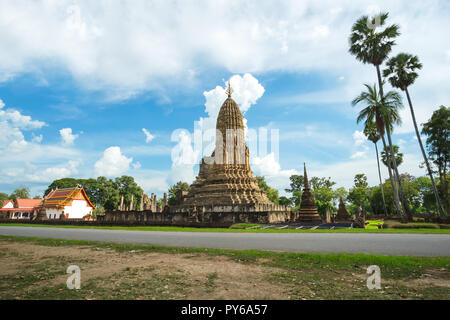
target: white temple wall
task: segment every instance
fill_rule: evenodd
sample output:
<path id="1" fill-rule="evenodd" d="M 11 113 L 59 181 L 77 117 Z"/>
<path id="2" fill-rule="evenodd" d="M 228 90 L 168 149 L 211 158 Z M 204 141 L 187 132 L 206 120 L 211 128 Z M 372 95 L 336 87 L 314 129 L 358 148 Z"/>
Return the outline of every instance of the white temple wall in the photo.
<path id="1" fill-rule="evenodd" d="M 92 209 L 85 200 L 73 200 L 71 206 L 66 206 L 64 212 L 65 214 L 69 214 L 69 219 L 73 219 L 82 218 L 86 215 L 90 213 L 92 213 Z"/>

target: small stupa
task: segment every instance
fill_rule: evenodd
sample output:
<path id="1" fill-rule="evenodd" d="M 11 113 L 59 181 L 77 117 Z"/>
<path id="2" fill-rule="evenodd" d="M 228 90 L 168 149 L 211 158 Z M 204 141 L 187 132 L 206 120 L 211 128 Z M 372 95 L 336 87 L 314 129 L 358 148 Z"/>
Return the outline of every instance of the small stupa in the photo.
<path id="1" fill-rule="evenodd" d="M 310 189 L 306 170 L 306 166 L 304 163 L 304 189 L 302 194 L 301 201 L 300 209 L 297 220 L 301 222 L 322 223 L 322 219 L 318 213 L 318 209 L 315 202 L 314 196 Z"/>
<path id="2" fill-rule="evenodd" d="M 342 197 L 340 197 L 340 201 L 337 216 L 336 214 L 335 221 L 337 222 L 350 221 L 351 219 L 351 218 L 347 211 L 344 203 Z"/>

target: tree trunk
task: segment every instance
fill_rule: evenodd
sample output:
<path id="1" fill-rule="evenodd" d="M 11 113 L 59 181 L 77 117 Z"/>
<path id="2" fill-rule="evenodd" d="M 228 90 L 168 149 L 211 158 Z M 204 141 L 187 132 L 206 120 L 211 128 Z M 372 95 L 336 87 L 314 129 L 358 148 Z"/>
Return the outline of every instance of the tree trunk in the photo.
<path id="1" fill-rule="evenodd" d="M 413 122 L 415 129 L 416 134 L 423 157 L 427 168 L 428 174 L 431 180 L 436 201 L 437 208 L 440 216 L 444 218 L 444 213 L 442 208 L 441 203 L 435 183 L 433 177 L 429 162 L 424 149 L 418 129 L 417 123 L 416 120 L 415 115 L 407 87 L 405 90 L 410 109 Z"/>
<path id="2" fill-rule="evenodd" d="M 399 202 L 399 198 L 397 188 L 395 182 L 394 178 L 393 180 L 392 170 L 391 170 L 389 157 L 387 158 L 388 162 L 388 170 L 389 176 L 393 191 L 394 201 L 396 207 L 397 213 L 401 218 L 402 216 L 402 211 Z M 385 150 L 387 150 L 387 148 L 384 136 L 381 136 L 382 138 L 383 145 Z"/>
<path id="3" fill-rule="evenodd" d="M 380 166 L 379 160 L 379 156 L 378 151 L 377 144 L 375 141 L 375 146 L 377 159 L 378 173 L 379 174 L 380 186 L 382 197 L 384 209 L 385 215 L 385 216 L 389 215 L 387 213 L 387 209 L 386 205 L 385 198 L 382 181 Z"/>
<path id="4" fill-rule="evenodd" d="M 400 207 L 399 200 L 399 194 L 393 178 L 390 164 L 389 157 L 387 158 L 388 162 L 388 170 L 393 190 L 394 198 L 395 203 L 398 215 L 402 218 L 402 211 Z M 383 103 L 384 97 L 383 87 L 382 82 L 381 76 L 380 67 L 379 65 L 375 65 L 376 67 L 380 96 L 382 104 Z M 382 140 L 384 148 L 387 152 L 386 144 L 384 136 L 380 133 Z M 399 188 L 401 191 L 401 186 Z M 391 150 L 392 152 L 392 148 L 391 146 Z M 389 134 L 388 137 L 389 139 Z"/>
<path id="5" fill-rule="evenodd" d="M 406 198 L 405 198 L 403 193 L 401 181 L 396 162 L 395 155 L 393 150 L 393 146 L 391 137 L 390 132 L 389 125 L 386 125 L 386 132 L 388 139 L 390 150 L 393 168 L 394 169 L 394 173 L 398 182 L 398 189 L 400 198 L 403 208 L 408 220 L 412 222 L 412 217 Z"/>

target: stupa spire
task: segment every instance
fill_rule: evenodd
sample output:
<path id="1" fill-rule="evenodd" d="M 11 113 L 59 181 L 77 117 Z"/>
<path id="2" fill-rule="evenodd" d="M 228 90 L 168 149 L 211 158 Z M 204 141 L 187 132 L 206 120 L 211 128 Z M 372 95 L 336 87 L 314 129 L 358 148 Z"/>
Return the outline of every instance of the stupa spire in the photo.
<path id="1" fill-rule="evenodd" d="M 232 92 L 233 94 L 233 89 L 231 87 L 230 81 L 227 82 L 228 86 L 226 90 L 227 91 L 225 91 L 229 98 L 231 98 Z"/>
<path id="2" fill-rule="evenodd" d="M 305 190 L 310 189 L 309 184 L 308 178 L 307 176 L 306 165 L 304 162 L 304 188 Z"/>

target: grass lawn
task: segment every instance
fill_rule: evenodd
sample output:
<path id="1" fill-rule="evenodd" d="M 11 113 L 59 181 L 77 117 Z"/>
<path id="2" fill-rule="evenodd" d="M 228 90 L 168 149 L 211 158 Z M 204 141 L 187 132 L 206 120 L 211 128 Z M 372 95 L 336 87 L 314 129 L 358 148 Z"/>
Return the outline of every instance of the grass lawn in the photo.
<path id="1" fill-rule="evenodd" d="M 105 243 L 88 241 L 66 240 L 8 236 L 0 236 L 0 299 L 450 299 L 450 258 L 445 257 L 421 258 L 416 257 L 357 254 L 313 254 L 272 252 L 252 250 L 233 250 L 189 248 Z M 78 265 L 81 270 L 81 290 L 66 289 L 66 268 L 70 265 Z M 366 285 L 367 277 L 366 270 L 369 265 L 378 265 L 381 270 L 381 290 L 369 290 Z"/>
<path id="2" fill-rule="evenodd" d="M 318 229 L 312 230 L 308 229 L 304 230 L 300 229 L 260 229 L 252 228 L 248 229 L 236 227 L 232 228 L 204 228 L 186 227 L 164 226 L 135 226 L 131 227 L 119 226 L 85 226 L 63 225 L 30 224 L 12 223 L 0 223 L 0 226 L 12 226 L 35 227 L 64 228 L 74 228 L 97 229 L 126 230 L 153 231 L 170 231 L 193 232 L 240 232 L 263 233 L 404 233 L 427 234 L 450 234 L 450 229 L 432 229 L 428 228 L 410 229 L 378 229 L 378 227 L 371 226 L 371 228 L 363 229 L 354 228 L 350 229 L 345 228 L 332 230 L 326 229 Z M 250 225 L 254 227 L 256 225 Z"/>

